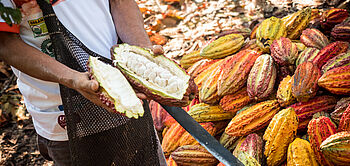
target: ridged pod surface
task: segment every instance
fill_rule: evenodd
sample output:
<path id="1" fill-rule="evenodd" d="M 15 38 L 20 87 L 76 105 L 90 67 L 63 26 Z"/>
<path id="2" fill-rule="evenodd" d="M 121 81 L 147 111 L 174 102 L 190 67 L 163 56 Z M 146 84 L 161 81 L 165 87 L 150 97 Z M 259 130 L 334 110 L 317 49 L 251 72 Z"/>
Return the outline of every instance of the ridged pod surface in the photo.
<path id="1" fill-rule="evenodd" d="M 242 151 L 246 152 L 247 154 L 256 159 L 256 161 L 260 164 L 262 164 L 263 152 L 263 140 L 260 136 L 255 133 L 251 133 L 253 134 L 250 134 L 239 142 L 236 147 L 233 153 L 236 156 Z"/>
<path id="2" fill-rule="evenodd" d="M 334 94 L 345 95 L 349 95 L 350 93 L 350 66 L 345 66 L 341 67 L 335 68 L 324 73 L 318 81 L 318 85 L 326 89 L 332 93 Z"/>
<path id="3" fill-rule="evenodd" d="M 283 107 L 287 106 L 294 103 L 296 101 L 294 96 L 292 94 L 292 87 L 291 89 L 292 83 L 292 77 L 288 75 L 288 76 L 283 79 L 280 83 L 278 88 L 276 97 L 280 105 Z"/>
<path id="4" fill-rule="evenodd" d="M 239 138 L 242 138 L 237 136 L 232 136 L 224 132 L 221 136 L 219 140 L 220 144 L 224 146 L 224 147 L 230 151 L 233 151 L 238 143 L 239 142 Z"/>
<path id="5" fill-rule="evenodd" d="M 349 131 L 350 133 L 350 103 L 349 105 L 345 111 L 344 112 L 341 118 L 338 129 L 338 132 L 343 131 Z"/>
<path id="6" fill-rule="evenodd" d="M 323 66 L 321 70 L 323 74 L 324 73 L 332 69 L 343 66 L 349 66 L 350 64 L 350 52 L 346 52 L 348 53 L 343 53 L 338 55 L 331 59 L 325 64 Z"/>
<path id="7" fill-rule="evenodd" d="M 171 156 L 167 159 L 167 166 L 178 166 L 174 160 L 173 160 Z"/>
<path id="8" fill-rule="evenodd" d="M 267 54 L 263 54 L 257 58 L 249 74 L 247 82 L 247 91 L 250 98 L 256 101 L 258 101 L 267 98 L 273 92 L 276 79 L 277 70 L 276 69 L 273 58 L 269 55 Z"/>
<path id="9" fill-rule="evenodd" d="M 299 54 L 298 58 L 297 59 L 295 65 L 296 63 L 296 67 L 302 63 L 307 61 L 311 61 L 312 62 L 313 60 L 319 52 L 319 51 L 321 51 L 316 48 L 313 48 L 309 47 L 307 48 Z"/>
<path id="10" fill-rule="evenodd" d="M 190 67 L 186 70 L 189 75 L 193 78 L 195 78 L 201 73 L 207 69 L 212 64 L 219 60 L 216 60 L 203 59 L 195 63 Z"/>
<path id="11" fill-rule="evenodd" d="M 338 55 L 346 52 L 348 48 L 349 47 L 347 42 L 340 41 L 336 41 L 328 45 L 322 49 L 320 51 L 317 55 L 313 60 L 313 63 L 316 65 L 321 69 L 324 64 L 328 62 L 327 61 Z"/>
<path id="12" fill-rule="evenodd" d="M 334 39 L 338 41 L 345 41 L 350 42 L 350 22 L 343 22 L 343 23 L 336 25 L 332 30 L 331 34 Z"/>
<path id="13" fill-rule="evenodd" d="M 317 29 L 312 28 L 308 28 L 303 31 L 300 37 L 300 40 L 305 46 L 313 48 L 316 48 L 320 50 L 329 44 L 329 40 L 328 39 L 322 32 Z"/>
<path id="14" fill-rule="evenodd" d="M 249 104 L 251 101 L 249 97 L 247 92 L 247 88 L 242 88 L 242 89 L 233 94 L 224 96 L 220 101 L 220 105 L 224 111 L 235 113 L 234 114 L 245 106 Z"/>
<path id="15" fill-rule="evenodd" d="M 311 8 L 304 8 L 304 9 L 289 15 L 282 18 L 282 20 L 286 26 L 287 36 L 285 36 L 291 39 L 295 39 L 299 38 L 299 37 L 302 32 L 309 24 L 311 16 Z"/>
<path id="16" fill-rule="evenodd" d="M 193 106 L 188 113 L 192 118 L 198 122 L 209 122 L 225 120 L 232 119 L 235 114 L 236 113 L 224 111 L 219 105 L 213 106 L 204 103 L 200 103 Z"/>
<path id="17" fill-rule="evenodd" d="M 270 48 L 271 50 L 271 55 L 275 61 L 275 62 L 281 66 L 289 66 L 293 65 L 294 67 L 295 62 L 298 57 L 298 50 L 296 44 L 293 43 L 290 39 L 283 37 L 279 38 L 281 39 L 275 40 L 274 40 Z"/>
<path id="18" fill-rule="evenodd" d="M 177 148 L 173 153 L 172 151 L 171 156 L 175 162 L 179 165 L 186 166 L 213 166 L 217 164 L 218 164 L 218 160 L 212 155 L 203 147 L 199 145 L 187 145 Z"/>
<path id="19" fill-rule="evenodd" d="M 341 118 L 343 113 L 347 108 L 350 103 L 350 97 L 343 97 L 345 98 L 341 98 L 337 103 L 335 107 L 333 112 L 331 113 L 331 117 L 333 121 L 337 124 L 339 124 Z"/>
<path id="20" fill-rule="evenodd" d="M 320 77 L 321 76 L 320 71 L 313 63 L 309 62 L 304 62 L 298 66 L 292 78 L 292 93 L 295 98 L 300 102 L 304 102 L 315 96 L 318 89 L 318 87 L 317 82 Z"/>
<path id="21" fill-rule="evenodd" d="M 336 133 L 336 128 L 328 117 L 320 116 L 322 117 L 316 118 L 318 119 L 313 119 L 309 122 L 308 129 L 308 133 L 310 142 L 315 153 L 316 157 L 317 160 L 320 165 L 332 165 L 325 157 L 322 153 L 320 149 L 320 144 L 330 136 Z"/>
<path id="22" fill-rule="evenodd" d="M 269 125 L 265 131 L 263 138 L 266 141 L 264 154 L 267 156 L 267 165 L 272 166 L 278 165 L 282 163 L 286 159 L 287 155 L 288 146 L 295 138 L 298 126 L 298 119 L 296 114 L 293 108 L 288 108 L 282 110 L 275 115 L 271 121 Z"/>
<path id="23" fill-rule="evenodd" d="M 190 145 L 199 145 L 199 141 L 198 143 L 188 132 L 185 132 L 181 137 L 179 140 L 179 146 Z M 207 122 L 205 123 L 200 123 L 201 126 L 207 131 L 208 131 L 209 134 L 214 135 L 215 135 L 216 131 L 215 125 L 211 122 Z"/>
<path id="24" fill-rule="evenodd" d="M 180 141 L 179 141 L 182 136 L 186 131 L 184 128 L 183 129 L 179 123 L 173 123 L 169 129 L 168 129 L 163 138 L 161 146 L 163 150 L 165 156 L 169 156 L 172 151 L 176 150 L 177 147 L 179 147 Z"/>
<path id="25" fill-rule="evenodd" d="M 223 63 L 220 64 L 211 72 L 203 83 L 199 90 L 199 97 L 200 101 L 205 103 L 212 104 L 216 104 L 220 99 L 218 95 L 218 87 L 219 79 L 221 76 L 224 69 L 225 68 L 223 68 L 226 61 L 232 57 L 228 57 L 226 58 L 225 58 Z"/>
<path id="26" fill-rule="evenodd" d="M 311 147 L 311 145 L 308 141 L 298 138 L 297 138 L 289 145 L 287 155 L 287 166 L 296 166 L 294 165 L 303 166 L 318 166 L 318 164 L 316 160 L 315 155 Z"/>
<path id="27" fill-rule="evenodd" d="M 342 22 L 349 16 L 348 12 L 344 9 L 333 8 L 328 10 L 323 13 L 321 23 L 322 27 L 324 30 L 329 32 L 334 26 Z"/>
<path id="28" fill-rule="evenodd" d="M 206 81 L 210 74 L 220 65 L 221 65 L 224 60 L 225 59 L 222 59 L 215 62 L 216 63 L 211 64 L 204 70 L 194 78 L 194 81 L 198 88 L 199 89 L 201 89 L 202 84 Z"/>
<path id="29" fill-rule="evenodd" d="M 179 146 L 186 145 L 193 145 L 200 144 L 178 123 L 174 123 L 168 130 L 165 134 L 162 141 L 162 145 L 161 145 L 165 156 L 169 156 L 171 152 L 172 152 L 178 148 Z M 205 129 L 212 135 L 214 135 L 216 133 L 216 129 L 213 123 L 209 122 L 205 123 L 200 123 L 201 126 Z"/>
<path id="30" fill-rule="evenodd" d="M 244 43 L 244 38 L 242 35 L 238 34 L 230 34 L 219 38 L 212 42 L 201 50 L 200 55 L 201 56 L 205 58 L 216 59 L 223 58 L 229 55 L 233 54 L 239 50 L 240 50 Z"/>
<path id="31" fill-rule="evenodd" d="M 293 41 L 293 43 L 297 46 L 298 52 L 302 52 L 303 51 L 307 48 L 304 44 L 299 41 Z"/>
<path id="32" fill-rule="evenodd" d="M 180 63 L 181 67 L 185 68 L 183 69 L 188 69 L 190 67 L 195 63 L 203 59 L 205 59 L 199 55 L 200 51 L 198 50 L 185 55 L 181 58 Z"/>
<path id="33" fill-rule="evenodd" d="M 261 53 L 253 50 L 245 49 L 247 50 L 243 50 L 232 56 L 226 61 L 224 62 L 223 69 L 221 76 L 218 78 L 217 91 L 219 96 L 223 96 L 235 93 L 236 92 L 240 89 L 246 85 L 249 73 L 254 64 L 255 60 L 261 55 Z"/>
<path id="34" fill-rule="evenodd" d="M 161 105 L 156 102 L 152 100 L 153 101 L 150 101 L 149 105 L 153 120 L 153 123 L 157 131 L 162 131 L 165 126 L 164 125 L 164 121 L 168 115 L 169 116 L 170 116 L 167 112 Z"/>
<path id="35" fill-rule="evenodd" d="M 244 136 L 263 128 L 268 125 L 270 121 L 279 110 L 280 108 L 278 103 L 277 100 L 266 100 L 268 101 L 261 102 L 250 107 L 238 114 L 232 119 L 228 125 L 225 130 L 225 134 L 226 133 L 232 136 Z"/>
<path id="36" fill-rule="evenodd" d="M 271 17 L 269 18 L 264 20 L 259 26 L 256 32 L 257 43 L 262 50 L 267 53 L 270 52 L 270 45 L 272 44 L 273 40 L 279 39 L 281 37 L 285 37 L 287 34 L 286 27 L 284 23 L 281 19 L 275 17 Z"/>
<path id="37" fill-rule="evenodd" d="M 290 107 L 294 108 L 299 120 L 299 123 L 298 130 L 302 131 L 302 130 L 306 129 L 309 122 L 312 118 L 314 114 L 320 112 L 324 111 L 326 112 L 333 109 L 335 107 L 337 100 L 332 96 L 325 95 L 323 96 L 318 96 L 306 102 L 301 102 L 291 105 Z"/>
<path id="38" fill-rule="evenodd" d="M 333 135 L 332 135 L 325 140 L 324 140 L 320 146 L 320 148 L 324 156 L 335 165 L 349 165 L 350 161 L 350 132 L 347 132 L 343 131 L 345 132 L 340 132 Z"/>

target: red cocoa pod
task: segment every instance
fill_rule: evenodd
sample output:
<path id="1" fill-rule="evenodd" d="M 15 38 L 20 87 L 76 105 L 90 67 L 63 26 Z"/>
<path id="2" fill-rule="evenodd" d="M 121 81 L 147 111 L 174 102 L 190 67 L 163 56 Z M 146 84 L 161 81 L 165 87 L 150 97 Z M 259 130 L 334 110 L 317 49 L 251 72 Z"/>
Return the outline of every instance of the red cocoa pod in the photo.
<path id="1" fill-rule="evenodd" d="M 341 98 L 337 103 L 335 107 L 333 112 L 329 115 L 331 115 L 331 119 L 337 124 L 339 124 L 341 118 L 343 113 L 347 108 L 350 103 L 350 97 L 343 97 L 345 98 Z"/>
<path id="2" fill-rule="evenodd" d="M 247 84 L 247 88 L 248 94 L 250 98 L 256 101 L 261 101 L 259 100 L 266 99 L 273 92 L 276 79 L 277 71 L 274 62 L 273 58 L 269 55 L 265 54 L 258 57 L 253 66 L 248 77 Z"/>
<path id="3" fill-rule="evenodd" d="M 162 131 L 165 126 L 164 125 L 164 121 L 167 116 L 170 116 L 167 112 L 161 105 L 154 101 L 152 99 L 149 104 L 150 109 L 152 116 L 154 125 L 157 131 Z"/>
<path id="4" fill-rule="evenodd" d="M 324 73 L 318 81 L 318 85 L 326 89 L 332 93 L 334 94 L 345 95 L 349 95 L 350 93 L 350 66 L 344 66 L 336 68 L 335 68 Z"/>
<path id="5" fill-rule="evenodd" d="M 314 59 L 313 62 L 316 65 L 321 69 L 324 64 L 328 62 L 327 61 L 338 55 L 346 52 L 348 48 L 349 43 L 341 41 L 336 41 L 338 42 L 334 42 L 328 45 L 321 50 L 320 51 Z"/>
<path id="6" fill-rule="evenodd" d="M 336 104 L 337 100 L 332 96 L 325 95 L 323 96 L 318 96 L 306 102 L 302 102 L 296 103 L 290 106 L 290 107 L 294 108 L 299 120 L 298 131 L 302 131 L 306 129 L 309 122 L 312 118 L 315 113 L 321 112 L 323 111 L 328 112 L 334 108 Z"/>
<path id="7" fill-rule="evenodd" d="M 318 88 L 317 82 L 320 77 L 321 76 L 320 71 L 317 67 L 310 62 L 304 62 L 298 66 L 293 76 L 292 81 L 292 95 L 300 102 L 305 102 L 316 95 Z"/>
<path id="8" fill-rule="evenodd" d="M 309 123 L 308 128 L 308 133 L 310 141 L 311 144 L 316 156 L 316 158 L 319 164 L 324 165 L 332 165 L 324 156 L 321 151 L 320 147 L 321 143 L 325 140 L 330 136 L 336 133 L 336 128 L 331 121 L 330 118 L 323 116 L 320 117 L 316 119 L 312 119 Z"/>
<path id="9" fill-rule="evenodd" d="M 302 33 L 301 37 L 300 35 L 300 40 L 305 46 L 313 48 L 316 48 L 320 50 L 329 44 L 329 40 L 328 39 L 322 32 L 317 29 L 313 28 L 308 28 L 310 29 L 305 29 Z"/>
<path id="10" fill-rule="evenodd" d="M 343 22 L 343 23 L 336 25 L 332 30 L 331 34 L 334 39 L 338 41 L 345 41 L 350 42 L 350 22 Z"/>
<path id="11" fill-rule="evenodd" d="M 341 118 L 338 129 L 338 132 L 345 131 L 350 131 L 350 103 L 349 105 L 345 111 L 344 112 Z"/>
<path id="12" fill-rule="evenodd" d="M 324 73 L 332 69 L 343 66 L 347 66 L 350 65 L 350 52 L 346 52 L 348 53 L 343 53 L 338 55 L 331 59 L 324 65 L 323 66 L 321 70 L 322 73 Z"/>
<path id="13" fill-rule="evenodd" d="M 325 11 L 322 16 L 321 25 L 323 29 L 327 32 L 331 31 L 334 26 L 342 22 L 349 16 L 348 12 L 344 9 L 333 8 Z"/>
<path id="14" fill-rule="evenodd" d="M 237 145 L 233 153 L 236 157 L 240 151 L 244 151 L 245 152 L 252 157 L 255 158 L 258 163 L 262 164 L 263 154 L 263 146 L 264 146 L 262 137 L 261 137 L 255 133 L 251 133 L 253 134 L 250 134 L 245 138 L 240 141 Z"/>
<path id="15" fill-rule="evenodd" d="M 281 66 L 290 66 L 295 64 L 295 60 L 296 60 L 298 56 L 298 52 L 297 45 L 290 40 L 290 39 L 283 37 L 279 38 L 281 39 L 275 40 L 274 40 L 270 47 L 271 52 L 271 56 L 272 56 L 275 62 Z"/>

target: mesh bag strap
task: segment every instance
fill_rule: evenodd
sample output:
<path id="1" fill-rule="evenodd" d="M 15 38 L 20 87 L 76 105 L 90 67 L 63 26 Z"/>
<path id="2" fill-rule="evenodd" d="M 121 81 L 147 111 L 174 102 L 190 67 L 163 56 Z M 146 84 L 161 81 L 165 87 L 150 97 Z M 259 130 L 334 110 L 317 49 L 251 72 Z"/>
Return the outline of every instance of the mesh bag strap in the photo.
<path id="1" fill-rule="evenodd" d="M 144 108 L 145 112 L 144 117 L 136 120 L 126 118 L 118 114 L 110 113 L 104 109 L 95 105 L 76 91 L 60 84 L 60 91 L 67 122 L 67 131 L 69 139 L 71 154 L 73 165 L 159 165 L 158 146 L 157 138 L 154 129 L 152 118 L 147 101 L 144 101 Z M 111 61 L 97 54 L 90 50 L 62 25 L 54 13 L 51 5 L 44 0 L 36 0 L 43 12 L 45 22 L 47 26 L 53 46 L 56 59 L 60 62 L 71 68 L 82 72 L 87 71 L 87 63 L 89 56 L 93 56 L 98 57 L 109 64 Z"/>

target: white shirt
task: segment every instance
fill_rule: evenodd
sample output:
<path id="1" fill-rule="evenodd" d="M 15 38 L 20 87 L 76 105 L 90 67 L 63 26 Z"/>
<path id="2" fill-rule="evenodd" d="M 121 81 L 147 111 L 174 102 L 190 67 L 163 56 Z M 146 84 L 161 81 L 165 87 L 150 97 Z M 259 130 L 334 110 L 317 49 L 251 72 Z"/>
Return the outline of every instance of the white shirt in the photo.
<path id="1" fill-rule="evenodd" d="M 115 28 L 109 8 L 109 0 L 62 0 L 54 1 L 53 6 L 55 13 L 64 26 L 91 50 L 110 59 L 109 49 L 117 42 L 117 37 Z M 44 81 L 31 77 L 16 69 L 12 68 L 15 74 L 18 78 L 17 83 L 22 94 L 28 111 L 32 117 L 34 126 L 37 133 L 47 139 L 57 141 L 63 141 L 68 140 L 67 132 L 64 123 L 64 115 L 62 103 L 59 90 L 59 85 L 55 83 Z M 52 51 L 51 42 L 45 25 L 42 18 L 42 13 L 35 0 L 16 7 L 21 7 L 21 11 L 23 16 L 20 26 L 19 33 L 24 42 L 45 53 L 54 58 Z M 16 25 L 12 27 L 7 26 L 0 16 L 0 31 L 17 32 Z M 16 2 L 16 0 L 1 0 L 5 6 L 15 8 Z M 37 63 L 35 61 L 26 63 Z"/>

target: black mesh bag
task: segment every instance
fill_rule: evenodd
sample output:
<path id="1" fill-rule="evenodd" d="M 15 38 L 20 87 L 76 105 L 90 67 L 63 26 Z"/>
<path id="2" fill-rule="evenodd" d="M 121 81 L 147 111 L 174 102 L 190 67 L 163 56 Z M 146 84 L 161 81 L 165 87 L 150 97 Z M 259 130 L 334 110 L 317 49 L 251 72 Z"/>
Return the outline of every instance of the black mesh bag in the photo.
<path id="1" fill-rule="evenodd" d="M 136 120 L 127 118 L 118 114 L 110 113 L 104 109 L 92 103 L 75 90 L 59 85 L 67 123 L 67 129 L 72 160 L 73 165 L 118 165 L 122 166 L 135 165 L 143 165 L 147 166 L 164 165 L 165 163 L 160 164 L 159 158 L 163 161 L 159 155 L 159 143 L 154 128 L 152 118 L 147 101 L 143 102 L 145 112 L 143 117 Z M 87 71 L 87 63 L 89 56 L 101 57 L 99 58 L 107 63 L 111 63 L 111 61 L 97 54 L 90 50 L 85 46 L 59 22 L 53 10 L 51 5 L 44 0 L 36 0 L 43 12 L 45 22 L 47 26 L 53 46 L 56 59 L 60 62 L 71 68 L 81 72 Z"/>

